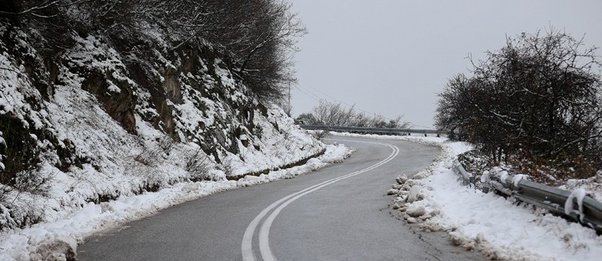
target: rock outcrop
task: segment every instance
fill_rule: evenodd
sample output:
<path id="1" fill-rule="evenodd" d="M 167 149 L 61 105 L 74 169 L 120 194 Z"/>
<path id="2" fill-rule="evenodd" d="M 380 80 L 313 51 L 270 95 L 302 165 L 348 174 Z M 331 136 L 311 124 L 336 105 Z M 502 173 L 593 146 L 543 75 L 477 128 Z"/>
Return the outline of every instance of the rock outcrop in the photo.
<path id="1" fill-rule="evenodd" d="M 148 29 L 149 34 L 140 36 L 137 42 L 124 44 L 109 40 L 102 32 L 72 33 L 67 46 L 59 51 L 41 50 L 36 42 L 45 40 L 36 30 L 1 18 L 0 26 L 0 228 L 22 227 L 44 220 L 59 208 L 78 208 L 89 202 L 101 202 L 122 196 L 157 190 L 180 181 L 216 180 L 274 169 L 304 160 L 323 151 L 324 145 L 293 124 L 292 120 L 277 106 L 259 100 L 234 74 L 226 52 L 207 44 L 192 43 L 178 45 L 177 49 L 164 42 L 161 33 Z"/>

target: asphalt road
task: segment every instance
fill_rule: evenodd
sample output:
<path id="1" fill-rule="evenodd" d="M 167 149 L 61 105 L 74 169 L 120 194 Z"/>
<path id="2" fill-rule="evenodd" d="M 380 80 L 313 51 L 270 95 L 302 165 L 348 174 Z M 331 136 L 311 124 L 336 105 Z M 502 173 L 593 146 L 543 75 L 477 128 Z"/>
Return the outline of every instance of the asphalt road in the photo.
<path id="1" fill-rule="evenodd" d="M 480 255 L 452 246 L 446 236 L 441 233 L 417 233 L 390 213 L 388 206 L 392 199 L 384 194 L 394 182 L 394 178 L 403 172 L 411 175 L 427 167 L 439 152 L 438 148 L 401 141 L 339 137 L 329 140 L 346 144 L 357 151 L 343 163 L 333 165 L 300 177 L 219 193 L 166 209 L 156 215 L 130 223 L 122 228 L 91 237 L 78 247 L 79 260 L 416 260 L 484 260 Z"/>

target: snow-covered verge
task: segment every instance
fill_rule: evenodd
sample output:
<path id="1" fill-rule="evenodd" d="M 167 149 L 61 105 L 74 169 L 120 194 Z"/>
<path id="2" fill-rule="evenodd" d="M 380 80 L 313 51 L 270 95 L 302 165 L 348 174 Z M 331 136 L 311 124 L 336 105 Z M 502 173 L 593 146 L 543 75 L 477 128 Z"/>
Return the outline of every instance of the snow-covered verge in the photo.
<path id="1" fill-rule="evenodd" d="M 234 75 L 233 65 L 227 63 L 227 55 L 211 46 L 195 45 L 170 48 L 144 36 L 130 49 L 112 42 L 101 31 L 69 35 L 71 43 L 59 51 L 48 54 L 46 49 L 38 49 L 34 43 L 45 40 L 35 29 L 0 18 L 0 221 L 1 255 L 15 249 L 18 258 L 26 250 L 58 235 L 67 235 L 74 231 L 82 231 L 76 237 L 95 230 L 99 223 L 113 222 L 111 218 L 103 219 L 94 214 L 85 220 L 91 208 L 111 216 L 113 209 L 125 208 L 114 220 L 127 220 L 148 212 L 149 208 L 160 207 L 224 189 L 261 182 L 307 170 L 294 168 L 281 173 L 281 169 L 320 155 L 321 161 L 309 160 L 305 166 L 315 167 L 337 153 L 296 125 L 279 106 L 261 100 Z M 268 176 L 248 177 L 235 184 L 227 179 L 271 171 Z M 72 223 L 70 217 L 89 221 Z M 153 37 L 168 39 L 158 31 Z M 133 208 L 145 204 L 149 206 L 138 211 Z M 53 232 L 35 229 L 54 227 Z M 158 191 L 157 198 L 145 196 Z M 23 231 L 31 236 L 17 237 Z M 122 202 L 137 201 L 129 205 Z"/>
<path id="2" fill-rule="evenodd" d="M 470 144 L 446 141 L 442 139 L 416 137 L 404 140 L 417 140 L 430 143 L 437 142 L 442 148 L 442 154 L 428 169 L 409 178 L 404 175 L 400 176 L 389 194 L 396 195 L 392 207 L 401 211 L 405 220 L 409 223 L 418 223 L 419 228 L 425 231 L 446 231 L 452 238 L 453 243 L 470 250 L 478 250 L 490 258 L 498 260 L 598 260 L 602 253 L 602 238 L 597 236 L 595 231 L 544 212 L 527 205 L 520 205 L 511 198 L 507 199 L 491 193 L 485 193 L 465 185 L 452 170 L 452 161 L 460 154 L 473 148 Z"/>
<path id="3" fill-rule="evenodd" d="M 75 252 L 78 242 L 95 232 L 113 228 L 123 223 L 151 215 L 164 208 L 219 192 L 257 184 L 265 183 L 275 180 L 292 177 L 318 169 L 332 163 L 340 162 L 349 156 L 351 151 L 343 145 L 328 145 L 325 152 L 322 156 L 310 159 L 305 165 L 274 171 L 258 176 L 247 176 L 236 181 L 230 180 L 190 182 L 177 183 L 156 192 L 146 192 L 139 195 L 119 197 L 115 200 L 98 204 L 88 203 L 76 211 L 65 211 L 56 214 L 64 217 L 51 222 L 37 224 L 25 229 L 17 229 L 0 235 L 0 260 L 47 260 L 49 254 L 60 259 L 66 255 L 65 250 Z"/>
<path id="4" fill-rule="evenodd" d="M 472 145 L 461 142 L 451 142 L 444 138 L 413 136 L 399 136 L 363 135 L 343 133 L 333 133 L 336 135 L 404 140 L 439 146 L 442 148 L 442 152 L 429 168 L 411 177 L 402 174 L 397 178 L 397 182 L 388 193 L 394 196 L 392 208 L 401 212 L 406 222 L 415 224 L 422 231 L 444 231 L 450 235 L 453 243 L 466 249 L 480 251 L 488 257 L 497 260 L 599 260 L 602 255 L 602 237 L 597 236 L 595 231 L 524 204 L 519 204 L 511 198 L 505 199 L 493 193 L 484 193 L 474 188 L 463 185 L 462 181 L 452 170 L 452 163 L 460 154 L 473 149 Z M 600 188 L 595 177 L 586 180 L 573 180 L 562 186 L 569 189 L 584 188 L 589 194 L 598 195 Z"/>

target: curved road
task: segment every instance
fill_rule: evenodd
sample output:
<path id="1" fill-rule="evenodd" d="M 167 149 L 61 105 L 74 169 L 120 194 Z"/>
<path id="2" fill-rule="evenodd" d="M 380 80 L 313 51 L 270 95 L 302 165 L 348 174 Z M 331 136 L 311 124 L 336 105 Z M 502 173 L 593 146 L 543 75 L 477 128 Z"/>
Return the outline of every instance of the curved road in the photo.
<path id="1" fill-rule="evenodd" d="M 390 214 L 388 205 L 392 199 L 384 194 L 394 182 L 394 178 L 401 173 L 413 174 L 427 167 L 440 151 L 436 148 L 402 141 L 339 137 L 329 140 L 342 143 L 356 149 L 355 153 L 342 164 L 336 164 L 296 178 L 219 193 L 163 210 L 158 214 L 129 224 L 124 228 L 88 238 L 77 250 L 80 260 L 314 260 L 483 260 L 482 256 L 451 246 L 444 235 L 435 233 L 424 234 L 415 232 Z"/>

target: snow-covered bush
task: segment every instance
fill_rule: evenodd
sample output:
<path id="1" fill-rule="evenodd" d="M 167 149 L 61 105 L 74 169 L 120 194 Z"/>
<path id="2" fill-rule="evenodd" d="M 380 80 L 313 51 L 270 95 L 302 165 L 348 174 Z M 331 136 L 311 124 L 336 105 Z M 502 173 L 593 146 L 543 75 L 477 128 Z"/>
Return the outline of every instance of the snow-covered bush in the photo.
<path id="1" fill-rule="evenodd" d="M 207 157 L 199 147 L 192 153 L 187 154 L 188 158 L 186 161 L 185 169 L 190 173 L 190 181 L 200 181 L 207 180 L 211 179 L 209 172 L 209 163 Z"/>
<path id="2" fill-rule="evenodd" d="M 486 60 L 479 63 L 473 62 L 472 76 L 461 74 L 452 78 L 440 98 L 436 119 L 436 126 L 472 143 L 489 156 L 492 163 L 507 162 L 520 172 L 538 176 L 538 172 L 547 172 L 561 179 L 592 176 L 602 165 L 602 99 L 602 84 L 600 76 L 600 64 L 593 48 L 584 47 L 582 40 L 576 39 L 565 33 L 552 31 L 544 35 L 538 33 L 534 35 L 524 33 L 515 38 L 508 38 L 506 46 L 497 51 L 488 52 Z"/>

